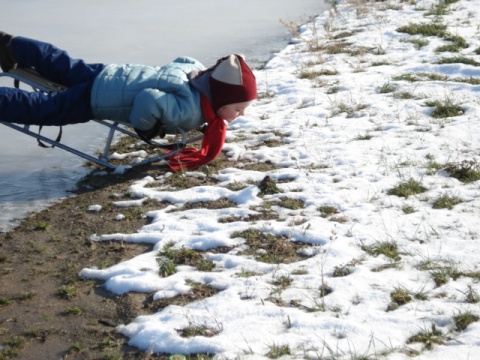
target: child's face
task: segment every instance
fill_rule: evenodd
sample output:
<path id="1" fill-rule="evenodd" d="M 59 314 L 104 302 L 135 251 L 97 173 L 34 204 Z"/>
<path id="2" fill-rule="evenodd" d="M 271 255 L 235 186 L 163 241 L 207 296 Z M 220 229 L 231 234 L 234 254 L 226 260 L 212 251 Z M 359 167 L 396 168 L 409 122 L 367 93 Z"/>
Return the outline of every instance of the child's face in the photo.
<path id="1" fill-rule="evenodd" d="M 244 115 L 246 108 L 252 104 L 253 100 L 252 101 L 237 103 L 225 105 L 218 110 L 217 115 L 222 119 L 228 122 L 229 123 L 236 119 L 238 117 Z"/>

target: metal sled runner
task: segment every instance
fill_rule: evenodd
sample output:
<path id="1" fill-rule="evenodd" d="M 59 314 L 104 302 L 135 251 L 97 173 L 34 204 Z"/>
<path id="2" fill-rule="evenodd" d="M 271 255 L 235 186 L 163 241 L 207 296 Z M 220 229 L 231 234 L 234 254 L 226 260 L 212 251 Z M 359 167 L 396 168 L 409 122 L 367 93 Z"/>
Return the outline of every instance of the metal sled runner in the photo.
<path id="1" fill-rule="evenodd" d="M 109 128 L 109 130 L 104 148 L 102 154 L 98 157 L 93 156 L 61 143 L 59 136 L 55 139 L 42 135 L 38 132 L 31 131 L 28 125 L 20 125 L 12 123 L 0 121 L 0 123 L 9 127 L 36 138 L 39 142 L 39 144 L 46 143 L 54 147 L 60 148 L 81 157 L 87 160 L 110 169 L 114 169 L 118 166 L 110 163 L 110 148 L 116 132 L 142 140 L 135 132 L 127 128 L 129 125 L 117 121 L 105 120 L 93 120 Z M 0 77 L 9 77 L 13 79 L 15 88 L 18 88 L 21 83 L 28 85 L 35 91 L 46 93 L 59 92 L 66 90 L 65 86 L 50 81 L 42 77 L 32 69 L 13 69 L 8 72 L 1 72 Z M 169 151 L 159 155 L 153 155 L 133 164 L 129 164 L 130 167 L 154 163 L 164 160 L 185 148 L 186 144 L 200 140 L 203 136 L 203 134 L 188 138 L 185 132 L 181 129 L 177 129 L 179 135 L 181 139 L 175 143 L 167 144 L 152 140 L 150 145 L 155 148 L 160 148 Z"/>

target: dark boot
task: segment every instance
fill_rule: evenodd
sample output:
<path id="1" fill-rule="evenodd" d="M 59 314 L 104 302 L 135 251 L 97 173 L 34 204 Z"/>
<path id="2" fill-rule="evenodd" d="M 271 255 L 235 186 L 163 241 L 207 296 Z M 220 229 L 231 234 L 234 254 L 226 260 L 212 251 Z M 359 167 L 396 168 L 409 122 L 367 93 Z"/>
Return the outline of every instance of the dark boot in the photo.
<path id="1" fill-rule="evenodd" d="M 0 32 L 0 66 L 4 72 L 8 72 L 11 69 L 15 67 L 15 62 L 12 51 L 10 46 L 13 36 L 4 32 Z"/>

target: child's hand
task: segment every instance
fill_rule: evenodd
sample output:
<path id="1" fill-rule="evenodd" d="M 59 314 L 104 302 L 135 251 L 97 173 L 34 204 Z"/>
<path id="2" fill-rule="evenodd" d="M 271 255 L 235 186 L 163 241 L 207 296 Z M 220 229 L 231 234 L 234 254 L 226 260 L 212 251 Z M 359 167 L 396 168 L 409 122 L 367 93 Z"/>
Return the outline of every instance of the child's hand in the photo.
<path id="1" fill-rule="evenodd" d="M 135 129 L 135 130 L 137 134 L 140 138 L 142 140 L 149 144 L 151 144 L 151 140 L 156 137 L 164 138 L 166 136 L 166 132 L 161 123 L 158 119 L 157 120 L 153 128 L 146 130 Z"/>

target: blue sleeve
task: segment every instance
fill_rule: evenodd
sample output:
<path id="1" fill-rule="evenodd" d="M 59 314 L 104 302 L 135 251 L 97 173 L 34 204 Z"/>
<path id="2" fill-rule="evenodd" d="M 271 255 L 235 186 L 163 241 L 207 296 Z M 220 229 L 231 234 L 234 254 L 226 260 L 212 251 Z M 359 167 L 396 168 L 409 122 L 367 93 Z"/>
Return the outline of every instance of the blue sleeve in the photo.
<path id="1" fill-rule="evenodd" d="M 152 128 L 156 121 L 160 121 L 165 128 L 169 130 L 173 130 L 179 127 L 185 130 L 193 129 L 199 126 L 201 121 L 201 113 L 199 101 L 199 95 L 193 94 L 187 97 L 180 96 L 173 92 L 166 92 L 156 89 L 144 89 L 136 95 L 130 115 L 130 121 L 133 127 L 143 130 L 148 130 Z"/>

